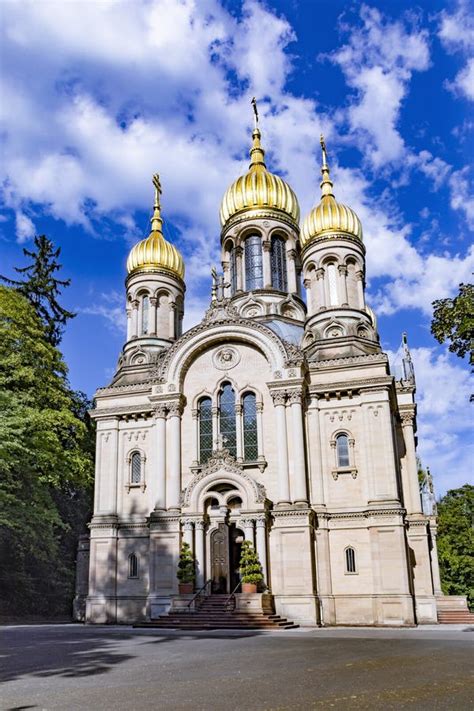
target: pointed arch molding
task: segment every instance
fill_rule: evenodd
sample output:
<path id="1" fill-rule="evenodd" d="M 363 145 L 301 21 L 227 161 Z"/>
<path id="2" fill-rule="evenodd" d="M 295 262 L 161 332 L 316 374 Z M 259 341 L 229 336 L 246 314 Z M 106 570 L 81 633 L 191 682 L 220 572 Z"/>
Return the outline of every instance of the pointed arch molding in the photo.
<path id="1" fill-rule="evenodd" d="M 200 324 L 187 332 L 170 347 L 159 366 L 156 382 L 165 383 L 172 383 L 179 389 L 183 382 L 185 374 L 190 364 L 199 353 L 211 346 L 240 342 L 252 345 L 262 352 L 269 363 L 271 371 L 277 371 L 288 366 L 288 362 L 294 359 L 294 353 L 295 347 L 282 341 L 272 330 L 260 323 L 237 317 L 232 314 L 232 318 L 224 318 L 211 321 L 206 319 Z"/>
<path id="2" fill-rule="evenodd" d="M 229 483 L 234 485 L 243 499 L 243 508 L 248 509 L 263 508 L 266 501 L 266 494 L 264 486 L 256 481 L 239 466 L 231 455 L 225 449 L 218 452 L 214 452 L 199 473 L 195 474 L 188 485 L 181 494 L 181 503 L 184 508 L 188 508 L 194 511 L 201 511 L 203 507 L 204 497 L 211 486 L 218 483 Z"/>

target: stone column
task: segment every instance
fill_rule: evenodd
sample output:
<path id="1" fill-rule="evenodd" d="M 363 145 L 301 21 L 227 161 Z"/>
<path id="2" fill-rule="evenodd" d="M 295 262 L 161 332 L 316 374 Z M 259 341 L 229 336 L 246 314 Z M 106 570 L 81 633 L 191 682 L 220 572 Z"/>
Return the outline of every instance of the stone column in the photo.
<path id="1" fill-rule="evenodd" d="M 199 417 L 199 410 L 196 408 L 192 410 L 193 430 L 194 441 L 193 444 L 194 458 L 191 465 L 196 466 L 199 464 L 200 456 L 199 447 L 200 437 L 200 433 L 199 424 L 200 426 Z"/>
<path id="2" fill-rule="evenodd" d="M 244 529 L 245 536 L 245 540 L 247 540 L 254 544 L 254 520 L 252 519 L 245 519 L 242 521 L 242 525 Z"/>
<path id="3" fill-rule="evenodd" d="M 213 450 L 216 450 L 218 448 L 219 426 L 218 417 L 219 409 L 217 406 L 213 406 L 211 410 L 212 418 L 212 432 L 213 446 Z"/>
<path id="4" fill-rule="evenodd" d="M 182 528 L 183 532 L 182 536 L 183 538 L 183 542 L 187 543 L 190 547 L 191 550 L 194 554 L 193 537 L 193 530 L 194 526 L 193 521 L 189 519 L 185 519 L 182 524 Z"/>
<path id="5" fill-rule="evenodd" d="M 235 248 L 236 279 L 236 291 L 243 291 L 243 272 L 242 265 L 243 249 L 240 245 Z"/>
<path id="6" fill-rule="evenodd" d="M 166 506 L 166 411 L 164 406 L 158 406 L 155 410 L 156 452 L 156 497 L 155 510 L 165 510 Z"/>
<path id="7" fill-rule="evenodd" d="M 406 477 L 404 482 L 404 490 L 407 485 L 407 490 L 403 493 L 408 514 L 415 513 L 421 513 L 421 498 L 419 489 L 418 474 L 418 469 L 416 455 L 413 423 L 415 415 L 414 407 L 400 412 L 402 422 L 402 426 L 405 449 Z"/>
<path id="8" fill-rule="evenodd" d="M 290 504 L 290 499 L 289 475 L 288 466 L 288 445 L 287 438 L 286 409 L 285 405 L 286 395 L 283 391 L 276 391 L 271 393 L 275 410 L 277 439 L 278 457 L 278 472 L 279 504 Z"/>
<path id="9" fill-rule="evenodd" d="M 195 522 L 195 555 L 197 570 L 196 585 L 198 589 L 204 585 L 205 581 L 205 523 L 202 519 Z"/>
<path id="10" fill-rule="evenodd" d="M 289 293 L 297 293 L 298 291 L 297 283 L 296 266 L 295 259 L 296 261 L 296 250 L 292 249 L 287 251 L 288 288 Z"/>
<path id="11" fill-rule="evenodd" d="M 339 279 L 339 291 L 340 295 L 339 297 L 342 305 L 347 306 L 348 304 L 347 276 L 348 271 L 347 266 L 343 265 L 338 265 Z"/>
<path id="12" fill-rule="evenodd" d="M 169 434 L 168 441 L 168 475 L 166 497 L 168 509 L 180 509 L 181 477 L 181 422 L 182 406 L 181 402 L 173 402 L 168 407 L 168 430 Z"/>
<path id="13" fill-rule="evenodd" d="M 132 325 L 133 327 L 132 320 L 132 309 L 128 307 L 127 307 L 126 311 L 127 321 L 127 343 L 132 337 Z"/>
<path id="14" fill-rule="evenodd" d="M 437 595 L 442 595 L 441 582 L 440 578 L 439 563 L 437 549 L 437 528 L 433 521 L 434 520 L 430 520 L 430 529 L 432 545 L 432 548 L 430 552 L 431 558 L 432 578 L 433 582 L 434 594 Z"/>
<path id="15" fill-rule="evenodd" d="M 294 467 L 291 485 L 293 503 L 306 504 L 308 499 L 307 494 L 305 459 L 305 446 L 303 426 L 302 391 L 298 389 L 289 391 L 289 401 L 292 413 L 293 456 Z"/>
<path id="16" fill-rule="evenodd" d="M 244 453 L 243 430 L 243 420 L 242 416 L 243 408 L 241 404 L 235 404 L 236 428 L 236 457 L 238 462 L 240 463 L 244 461 Z"/>
<path id="17" fill-rule="evenodd" d="M 150 297 L 149 322 L 149 332 L 151 336 L 156 335 L 157 310 L 157 301 L 158 301 L 156 297 Z"/>
<path id="18" fill-rule="evenodd" d="M 325 273 L 323 268 L 318 268 L 316 271 L 316 276 L 318 288 L 318 300 L 319 302 L 318 307 L 320 311 L 326 307 L 325 283 L 324 275 Z"/>
<path id="19" fill-rule="evenodd" d="M 266 239 L 262 241 L 263 261 L 263 282 L 264 288 L 268 289 L 272 287 L 271 260 L 271 244 L 270 240 Z"/>
<path id="20" fill-rule="evenodd" d="M 306 291 L 307 308 L 308 316 L 311 316 L 313 313 L 313 302 L 312 285 L 312 280 L 308 278 L 303 280 L 303 285 Z"/>
<path id="21" fill-rule="evenodd" d="M 131 318 L 131 338 L 138 338 L 138 313 L 139 303 L 136 299 L 131 302 L 132 311 Z"/>
<path id="22" fill-rule="evenodd" d="M 364 274 L 362 270 L 358 270 L 355 274 L 357 282 L 357 286 L 358 300 L 359 301 L 358 308 L 363 311 L 365 306 L 364 287 Z"/>
<path id="23" fill-rule="evenodd" d="M 256 517 L 256 549 L 261 564 L 264 577 L 264 581 L 268 586 L 268 577 L 267 548 L 266 525 L 265 516 Z"/>
<path id="24" fill-rule="evenodd" d="M 176 337 L 176 302 L 169 302 L 169 338 L 174 341 Z"/>
<path id="25" fill-rule="evenodd" d="M 312 495 L 311 500 L 316 505 L 324 505 L 325 501 L 323 481 L 323 474 L 321 456 L 322 456 L 320 422 L 320 415 L 318 397 L 317 395 L 311 395 L 311 401 L 315 403 L 308 412 L 309 416 L 308 423 L 309 430 L 308 435 L 308 442 L 311 442 L 311 452 L 308 447 L 308 459 L 310 460 L 312 485 Z"/>
<path id="26" fill-rule="evenodd" d="M 258 460 L 264 460 L 264 450 L 263 427 L 263 402 L 256 402 L 256 413 L 257 435 L 257 442 Z"/>
<path id="27" fill-rule="evenodd" d="M 232 295 L 230 283 L 231 285 L 230 263 L 228 259 L 222 261 L 223 274 L 224 284 L 228 284 L 230 285 L 224 288 L 224 298 L 228 298 Z"/>

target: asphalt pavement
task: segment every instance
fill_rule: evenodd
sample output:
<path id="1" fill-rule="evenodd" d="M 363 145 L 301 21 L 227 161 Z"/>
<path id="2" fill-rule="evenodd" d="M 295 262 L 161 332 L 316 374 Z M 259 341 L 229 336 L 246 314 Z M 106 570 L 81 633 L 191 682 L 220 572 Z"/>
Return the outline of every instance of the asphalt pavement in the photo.
<path id="1" fill-rule="evenodd" d="M 410 629 L 305 629 L 283 632 L 187 632 L 152 630 L 137 630 L 127 627 L 61 625 L 0 627 L 0 710 L 17 711 L 27 709 L 73 711 L 149 711 L 191 710 L 196 711 L 278 711 L 316 709 L 370 710 L 374 709 L 461 710 L 474 708 L 474 627 L 441 627 Z"/>

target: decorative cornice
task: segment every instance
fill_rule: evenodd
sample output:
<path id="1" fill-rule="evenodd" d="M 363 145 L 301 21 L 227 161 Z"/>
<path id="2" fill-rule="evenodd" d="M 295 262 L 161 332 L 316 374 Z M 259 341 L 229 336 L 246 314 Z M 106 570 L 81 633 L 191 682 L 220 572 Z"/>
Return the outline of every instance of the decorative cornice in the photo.
<path id="1" fill-rule="evenodd" d="M 378 363 L 388 363 L 388 356 L 384 353 L 380 353 L 366 354 L 354 356 L 348 356 L 323 360 L 317 360 L 317 353 L 307 357 L 310 369 L 311 370 L 317 370 L 330 369 L 334 367 L 343 367 L 353 365 L 357 365 L 365 362 Z"/>

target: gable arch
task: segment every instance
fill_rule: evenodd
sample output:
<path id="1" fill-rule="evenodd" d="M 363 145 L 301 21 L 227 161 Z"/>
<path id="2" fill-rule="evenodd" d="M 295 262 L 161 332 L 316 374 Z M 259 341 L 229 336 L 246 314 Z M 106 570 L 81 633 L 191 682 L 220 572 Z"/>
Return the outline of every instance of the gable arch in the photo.
<path id="1" fill-rule="evenodd" d="M 195 475 L 183 492 L 182 497 L 183 508 L 196 512 L 203 512 L 206 499 L 213 496 L 219 500 L 219 496 L 211 488 L 217 484 L 229 484 L 232 488 L 232 495 L 238 494 L 242 501 L 242 508 L 251 510 L 264 509 L 266 499 L 264 487 L 227 459 L 210 459 L 206 467 L 199 473 Z"/>
<path id="2" fill-rule="evenodd" d="M 192 329 L 171 347 L 163 363 L 160 375 L 163 382 L 173 383 L 176 388 L 181 389 L 186 374 L 189 367 L 197 355 L 214 346 L 235 343 L 239 343 L 251 345 L 262 353 L 266 359 L 272 372 L 283 369 L 288 357 L 283 343 L 271 330 L 260 324 L 251 324 L 230 320 L 226 322 L 204 327 L 200 326 Z"/>

